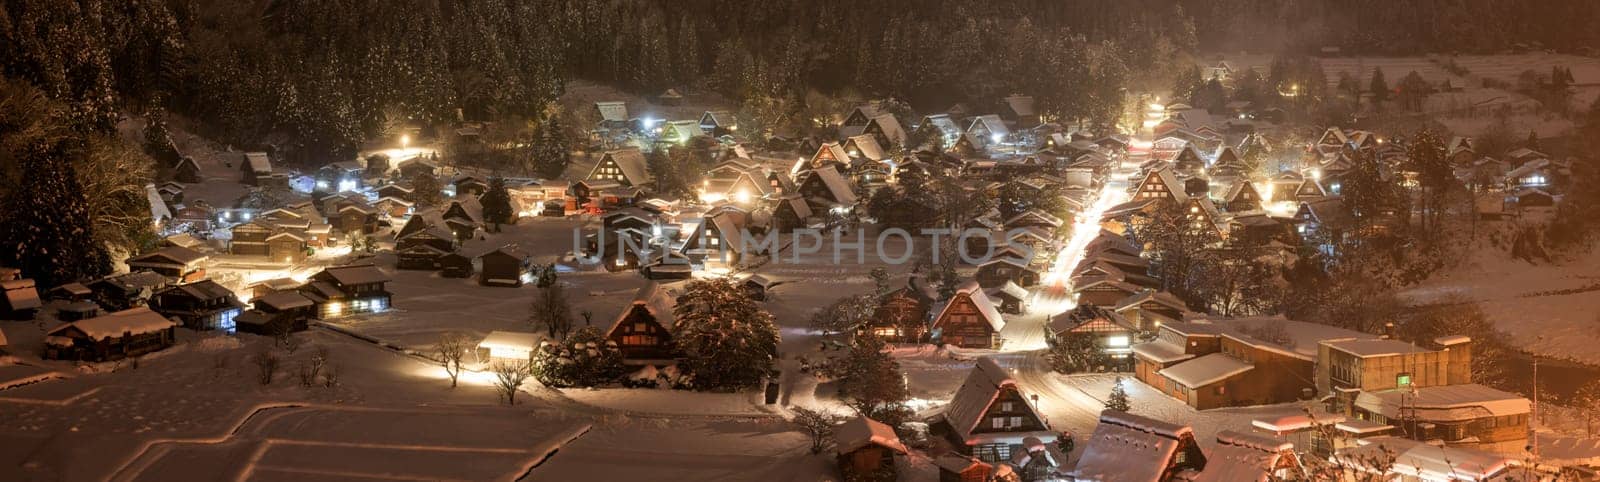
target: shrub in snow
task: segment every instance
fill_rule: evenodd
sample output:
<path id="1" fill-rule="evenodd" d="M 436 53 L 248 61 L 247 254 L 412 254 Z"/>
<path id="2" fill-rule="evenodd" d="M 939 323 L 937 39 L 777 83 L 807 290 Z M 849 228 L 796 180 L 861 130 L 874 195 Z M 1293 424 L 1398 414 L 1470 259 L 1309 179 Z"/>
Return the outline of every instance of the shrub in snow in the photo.
<path id="1" fill-rule="evenodd" d="M 270 351 L 270 349 L 264 347 L 251 357 L 251 362 L 257 369 L 257 380 L 262 385 L 271 385 L 278 366 L 279 360 L 276 354 Z"/>
<path id="2" fill-rule="evenodd" d="M 617 382 L 625 373 L 620 350 L 613 344 L 606 342 L 604 333 L 594 327 L 585 327 L 572 334 L 565 344 L 542 343 L 534 356 L 533 371 L 536 379 L 548 387 L 589 387 L 605 385 Z"/>

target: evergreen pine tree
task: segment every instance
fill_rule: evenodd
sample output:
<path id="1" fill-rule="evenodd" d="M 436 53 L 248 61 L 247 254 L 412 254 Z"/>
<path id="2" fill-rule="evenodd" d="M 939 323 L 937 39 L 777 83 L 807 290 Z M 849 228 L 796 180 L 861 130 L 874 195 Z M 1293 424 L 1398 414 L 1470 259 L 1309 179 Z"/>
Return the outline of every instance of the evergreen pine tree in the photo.
<path id="1" fill-rule="evenodd" d="M 500 177 L 490 179 L 488 189 L 480 199 L 483 210 L 484 221 L 493 224 L 494 231 L 499 231 L 500 224 L 512 224 L 516 215 L 511 205 L 511 199 L 504 179 Z"/>
<path id="2" fill-rule="evenodd" d="M 73 141 L 41 139 L 15 153 L 20 159 L 20 171 L 28 174 L 21 177 L 18 188 L 8 196 L 4 204 L 8 217 L 4 225 L 3 249 L 8 252 L 8 264 L 16 266 L 42 286 L 51 286 L 101 276 L 109 271 L 110 259 L 105 247 L 97 241 L 84 192 L 75 175 L 71 152 L 75 147 Z"/>
<path id="3" fill-rule="evenodd" d="M 1383 72 L 1381 68 L 1375 68 L 1369 87 L 1374 104 L 1380 104 L 1388 100 L 1390 91 Z"/>
<path id="4" fill-rule="evenodd" d="M 1127 393 L 1123 385 L 1123 380 L 1120 376 L 1115 378 L 1114 386 L 1105 404 L 1105 409 L 1123 412 L 1129 412 L 1131 409 L 1131 403 Z"/>

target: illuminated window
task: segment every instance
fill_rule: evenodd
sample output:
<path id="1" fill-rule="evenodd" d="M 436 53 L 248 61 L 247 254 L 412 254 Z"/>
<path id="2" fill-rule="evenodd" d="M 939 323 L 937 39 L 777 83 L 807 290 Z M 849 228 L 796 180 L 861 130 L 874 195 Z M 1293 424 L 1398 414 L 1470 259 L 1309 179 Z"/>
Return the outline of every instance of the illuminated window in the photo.
<path id="1" fill-rule="evenodd" d="M 899 335 L 899 330 L 894 327 L 878 327 L 873 330 L 873 333 L 878 336 L 889 337 L 894 337 Z"/>
<path id="2" fill-rule="evenodd" d="M 1113 336 L 1108 338 L 1108 345 L 1112 347 L 1128 347 L 1130 343 L 1130 337 L 1123 335 Z"/>
<path id="3" fill-rule="evenodd" d="M 1397 374 L 1396 381 L 1397 386 L 1402 387 L 1407 387 L 1411 385 L 1412 381 L 1412 376 L 1409 372 Z"/>

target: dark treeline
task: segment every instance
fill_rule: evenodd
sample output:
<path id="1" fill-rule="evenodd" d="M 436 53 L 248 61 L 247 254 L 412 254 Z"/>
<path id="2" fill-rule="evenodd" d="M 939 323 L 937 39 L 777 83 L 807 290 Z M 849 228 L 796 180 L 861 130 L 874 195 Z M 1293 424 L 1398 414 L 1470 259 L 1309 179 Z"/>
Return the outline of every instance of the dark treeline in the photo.
<path id="1" fill-rule="evenodd" d="M 1519 45 L 1571 52 L 1600 45 L 1600 31 L 1591 27 L 1600 19 L 1600 2 L 1564 0 L 1177 0 L 1193 18 L 1202 50 L 1258 50 L 1278 47 L 1310 53 L 1325 47 L 1338 47 L 1346 54 L 1498 53 Z"/>

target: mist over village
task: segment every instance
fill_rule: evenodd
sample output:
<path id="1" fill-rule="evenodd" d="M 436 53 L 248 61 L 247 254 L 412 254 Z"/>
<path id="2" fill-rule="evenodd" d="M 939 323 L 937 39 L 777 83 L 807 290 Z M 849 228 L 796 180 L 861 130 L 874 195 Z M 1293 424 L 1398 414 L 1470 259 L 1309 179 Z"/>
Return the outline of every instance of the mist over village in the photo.
<path id="1" fill-rule="evenodd" d="M 1600 481 L 1600 146 L 1600 3 L 1577 0 L 866 0 L 0 0 L 0 481 L 105 481 L 1496 482 Z"/>

